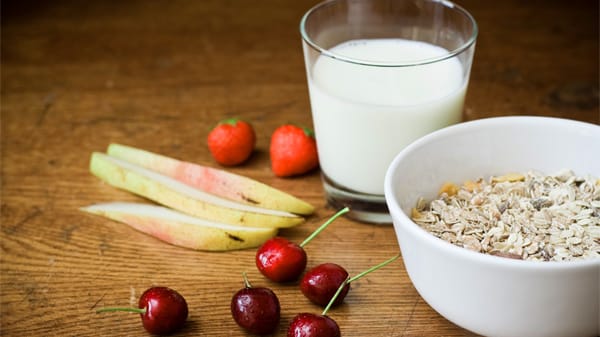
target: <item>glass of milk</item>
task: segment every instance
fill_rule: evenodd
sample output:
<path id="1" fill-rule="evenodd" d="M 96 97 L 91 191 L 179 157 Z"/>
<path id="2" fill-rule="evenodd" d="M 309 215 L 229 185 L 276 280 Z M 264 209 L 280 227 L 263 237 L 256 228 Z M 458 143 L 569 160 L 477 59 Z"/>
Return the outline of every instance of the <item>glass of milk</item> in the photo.
<path id="1" fill-rule="evenodd" d="M 477 23 L 467 11 L 452 2 L 441 0 L 331 0 L 316 5 L 305 14 L 300 24 L 312 114 L 325 193 L 328 203 L 335 208 L 350 207 L 349 217 L 369 223 L 391 223 L 384 197 L 384 176 L 391 161 L 404 147 L 419 137 L 438 129 L 461 121 L 477 34 Z"/>

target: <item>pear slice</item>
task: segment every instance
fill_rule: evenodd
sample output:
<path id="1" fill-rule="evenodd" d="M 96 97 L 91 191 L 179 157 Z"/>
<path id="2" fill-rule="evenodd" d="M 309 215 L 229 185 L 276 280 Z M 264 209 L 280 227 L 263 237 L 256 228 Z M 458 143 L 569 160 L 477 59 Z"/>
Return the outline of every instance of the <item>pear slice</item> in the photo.
<path id="1" fill-rule="evenodd" d="M 169 177 L 144 168 L 126 161 L 115 158 L 102 153 L 94 152 L 91 157 L 90 168 L 92 173 L 112 186 L 123 189 L 154 201 L 160 204 L 193 216 L 224 223 L 243 226 L 280 228 L 295 226 L 304 221 L 303 217 L 288 212 L 266 209 L 248 205 L 221 198 L 192 187 Z"/>
<path id="2" fill-rule="evenodd" d="M 314 213 L 314 207 L 306 202 L 282 191 L 252 179 L 222 170 L 183 161 L 147 151 L 119 144 L 110 144 L 107 150 L 109 155 L 138 165 L 165 175 L 206 192 L 228 199 L 260 207 L 284 211 L 302 215 L 308 215 Z"/>
<path id="3" fill-rule="evenodd" d="M 124 223 L 140 231 L 166 242 L 177 246 L 199 250 L 214 251 L 224 251 L 257 247 L 277 234 L 277 228 L 264 228 L 237 226 L 210 221 L 194 217 L 160 206 L 136 203 L 120 202 L 112 202 L 93 205 L 81 208 L 81 210 L 106 217 L 113 220 Z"/>

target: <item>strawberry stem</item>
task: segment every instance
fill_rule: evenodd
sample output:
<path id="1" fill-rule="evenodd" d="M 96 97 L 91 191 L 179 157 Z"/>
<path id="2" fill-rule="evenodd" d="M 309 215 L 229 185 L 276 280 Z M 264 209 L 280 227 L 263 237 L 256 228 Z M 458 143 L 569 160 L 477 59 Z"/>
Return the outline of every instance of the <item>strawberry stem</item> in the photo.
<path id="1" fill-rule="evenodd" d="M 298 246 L 303 247 L 307 244 L 322 231 L 331 223 L 340 216 L 350 211 L 348 207 L 344 207 L 346 208 L 341 209 L 326 222 L 323 224 L 318 228 L 308 237 Z"/>
<path id="2" fill-rule="evenodd" d="M 115 312 L 119 311 L 124 312 L 130 312 L 134 313 L 145 314 L 146 312 L 146 308 L 142 308 L 124 307 L 104 307 L 106 308 L 101 308 L 96 310 L 96 313 L 111 312 Z"/>
<path id="3" fill-rule="evenodd" d="M 350 283 L 361 278 L 362 277 L 394 261 L 400 257 L 400 252 L 398 254 L 391 258 L 360 273 L 353 277 L 348 277 L 339 287 L 336 292 L 327 305 L 323 311 L 321 315 L 325 315 L 333 304 L 344 287 Z"/>
<path id="4" fill-rule="evenodd" d="M 236 124 L 239 120 L 238 118 L 232 117 L 234 118 L 229 118 L 221 121 L 219 124 L 228 124 L 233 126 L 237 125 Z"/>
<path id="5" fill-rule="evenodd" d="M 311 128 L 305 127 L 300 127 L 304 130 L 303 131 L 307 137 L 314 138 L 315 134 L 314 132 Z"/>

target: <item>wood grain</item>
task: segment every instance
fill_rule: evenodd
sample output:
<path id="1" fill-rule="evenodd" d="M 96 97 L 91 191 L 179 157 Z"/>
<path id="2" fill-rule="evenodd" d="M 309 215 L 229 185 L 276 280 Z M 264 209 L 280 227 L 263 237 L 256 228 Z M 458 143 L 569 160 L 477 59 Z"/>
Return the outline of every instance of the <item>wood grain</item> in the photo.
<path id="1" fill-rule="evenodd" d="M 284 336 L 287 324 L 296 313 L 321 311 L 304 299 L 295 285 L 276 285 L 263 278 L 254 267 L 254 250 L 219 253 L 198 252 L 170 246 L 123 225 L 83 213 L 77 209 L 95 202 L 140 199 L 103 183 L 89 173 L 87 165 L 91 151 L 103 151 L 110 142 L 120 142 L 215 167 L 204 142 L 211 127 L 221 119 L 236 115 L 253 122 L 257 132 L 257 149 L 248 164 L 230 169 L 301 197 L 316 206 L 318 211 L 301 226 L 280 233 L 299 242 L 334 212 L 325 205 L 318 171 L 293 179 L 278 179 L 270 172 L 268 152 L 269 135 L 278 125 L 289 122 L 311 126 L 311 121 L 298 26 L 301 16 L 315 1 L 140 1 L 60 1 L 2 1 L 1 142 L 1 334 L 7 336 L 146 336 L 137 316 L 126 314 L 94 314 L 95 307 L 134 304 L 141 292 L 151 285 L 168 285 L 186 296 L 192 314 L 181 336 L 245 336 L 230 317 L 229 302 L 234 292 L 242 286 L 241 273 L 246 270 L 253 284 L 272 287 L 282 304 L 282 322 L 278 336 Z M 598 2 L 589 0 L 568 1 L 462 1 L 457 1 L 475 15 L 480 31 L 465 111 L 465 120 L 507 115 L 557 116 L 599 124 L 598 91 Z M 344 305 L 330 313 L 341 326 L 344 336 L 474 336 L 435 313 L 418 295 L 400 261 L 355 283 Z M 392 227 L 365 225 L 342 217 L 308 246 L 309 267 L 324 262 L 339 262 L 353 275 L 397 253 L 398 247 Z"/>

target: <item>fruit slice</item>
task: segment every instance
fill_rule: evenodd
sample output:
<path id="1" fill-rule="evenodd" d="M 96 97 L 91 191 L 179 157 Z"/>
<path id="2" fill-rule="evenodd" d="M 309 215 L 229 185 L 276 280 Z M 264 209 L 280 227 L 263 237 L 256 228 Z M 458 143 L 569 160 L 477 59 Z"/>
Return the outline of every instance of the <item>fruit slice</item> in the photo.
<path id="1" fill-rule="evenodd" d="M 80 209 L 81 210 L 106 217 L 116 221 L 124 223 L 142 232 L 174 245 L 198 250 L 217 251 L 222 251 L 257 247 L 277 233 L 277 228 L 265 228 L 237 226 L 214 222 L 198 218 L 160 206 L 146 204 L 122 202 L 112 202 L 92 205 Z"/>
<path id="2" fill-rule="evenodd" d="M 107 151 L 109 155 L 138 165 L 157 172 L 204 191 L 231 200 L 269 209 L 279 210 L 302 215 L 308 215 L 314 213 L 314 207 L 306 202 L 282 191 L 269 186 L 252 179 L 221 170 L 179 160 L 143 150 L 119 144 L 110 144 Z"/>
<path id="3" fill-rule="evenodd" d="M 291 227 L 303 222 L 304 218 L 294 214 L 285 212 L 260 208 L 227 200 L 197 189 L 166 176 L 125 161 L 112 157 L 102 153 L 94 152 L 91 157 L 90 170 L 95 175 L 111 185 L 134 193 L 184 213 L 206 219 L 228 224 L 257 227 Z"/>

